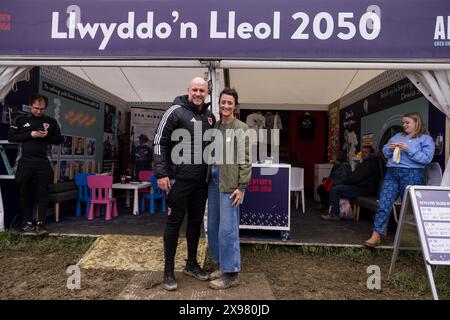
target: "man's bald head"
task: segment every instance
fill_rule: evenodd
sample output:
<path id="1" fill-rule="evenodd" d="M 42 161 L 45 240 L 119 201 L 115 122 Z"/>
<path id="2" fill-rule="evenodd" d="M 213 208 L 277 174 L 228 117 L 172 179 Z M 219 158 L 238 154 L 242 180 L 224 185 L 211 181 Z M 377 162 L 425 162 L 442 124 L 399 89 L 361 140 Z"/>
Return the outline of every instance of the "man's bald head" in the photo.
<path id="1" fill-rule="evenodd" d="M 203 78 L 199 77 L 196 77 L 194 78 L 190 81 L 189 86 L 190 87 L 194 85 L 206 85 L 206 86 L 208 85 L 207 80 L 206 82 Z"/>
<path id="2" fill-rule="evenodd" d="M 188 93 L 189 101 L 190 101 L 199 109 L 201 109 L 208 94 L 208 84 L 203 78 L 199 77 L 195 77 L 190 81 L 188 89 Z"/>

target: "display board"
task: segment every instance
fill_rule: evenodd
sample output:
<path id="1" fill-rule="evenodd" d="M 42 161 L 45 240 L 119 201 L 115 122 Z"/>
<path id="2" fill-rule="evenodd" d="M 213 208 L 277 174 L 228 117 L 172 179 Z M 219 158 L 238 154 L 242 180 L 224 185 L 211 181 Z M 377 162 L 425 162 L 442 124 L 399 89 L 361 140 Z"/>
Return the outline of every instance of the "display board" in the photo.
<path id="1" fill-rule="evenodd" d="M 250 184 L 245 193 L 244 200 L 241 206 L 240 213 L 240 228 L 245 229 L 258 229 L 290 231 L 290 174 L 291 166 L 286 164 L 268 165 L 270 164 L 252 164 L 252 176 Z"/>
<path id="2" fill-rule="evenodd" d="M 109 125 L 109 129 L 113 127 L 112 121 L 113 117 L 107 117 L 106 109 L 108 105 L 90 95 L 86 92 L 82 92 L 42 76 L 39 81 L 40 93 L 48 98 L 48 106 L 46 114 L 54 118 L 59 124 L 63 140 L 61 145 L 52 145 L 50 154 L 53 168 L 59 172 L 57 176 L 59 181 L 70 180 L 77 173 L 95 173 L 97 168 L 96 164 L 101 163 L 102 155 L 105 151 L 102 144 L 102 126 Z"/>
<path id="3" fill-rule="evenodd" d="M 411 187 L 410 194 L 418 230 L 420 237 L 425 258 L 428 263 L 434 265 L 450 265 L 450 187 Z"/>
<path id="4" fill-rule="evenodd" d="M 405 224 L 412 224 L 416 226 L 425 263 L 433 298 L 437 300 L 438 296 L 431 266 L 444 265 L 450 265 L 450 187 L 432 186 L 408 186 L 404 193 L 401 211 L 394 243 L 394 249 L 389 272 L 389 278 L 393 274 L 402 236 L 402 232 Z M 408 220 L 404 217 L 410 208 L 412 210 L 414 221 Z"/>
<path id="5" fill-rule="evenodd" d="M 4 210 L 2 194 L 1 189 L 0 187 L 0 233 L 2 230 L 3 232 L 5 228 L 4 223 Z"/>

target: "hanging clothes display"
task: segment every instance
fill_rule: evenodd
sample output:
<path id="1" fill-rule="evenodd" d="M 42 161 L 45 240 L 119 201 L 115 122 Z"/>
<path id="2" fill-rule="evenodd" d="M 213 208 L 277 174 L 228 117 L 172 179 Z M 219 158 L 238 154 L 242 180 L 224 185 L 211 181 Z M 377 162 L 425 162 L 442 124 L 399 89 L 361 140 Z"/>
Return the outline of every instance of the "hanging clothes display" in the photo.
<path id="1" fill-rule="evenodd" d="M 274 119 L 275 117 L 273 113 L 269 111 L 265 113 L 265 121 L 267 132 L 267 139 L 269 146 L 272 142 L 271 139 L 271 130 L 273 129 L 274 125 Z"/>
<path id="2" fill-rule="evenodd" d="M 316 119 L 307 112 L 306 113 L 298 118 L 298 139 L 303 140 L 310 140 L 314 139 L 315 132 L 316 126 L 317 128 L 317 123 Z"/>
<path id="3" fill-rule="evenodd" d="M 252 146 L 252 154 L 253 160 L 259 161 L 260 159 L 258 144 L 258 142 L 262 142 L 263 141 L 259 141 L 259 131 L 260 129 L 264 129 L 266 125 L 265 121 L 265 117 L 262 115 L 260 111 L 251 114 L 247 116 L 246 120 L 246 124 L 248 125 L 250 129 L 252 129 L 256 131 L 256 141 L 253 141 Z"/>
<path id="4" fill-rule="evenodd" d="M 274 121 L 273 128 L 276 129 L 282 130 L 283 128 L 282 121 L 280 116 L 278 112 L 277 112 L 274 118 Z"/>
<path id="5" fill-rule="evenodd" d="M 262 129 L 266 127 L 266 120 L 264 116 L 259 112 L 253 113 L 247 116 L 246 123 L 250 128 L 257 130 Z"/>
<path id="6" fill-rule="evenodd" d="M 273 129 L 274 125 L 274 119 L 275 117 L 273 113 L 269 111 L 265 113 L 265 126 L 267 130 Z"/>

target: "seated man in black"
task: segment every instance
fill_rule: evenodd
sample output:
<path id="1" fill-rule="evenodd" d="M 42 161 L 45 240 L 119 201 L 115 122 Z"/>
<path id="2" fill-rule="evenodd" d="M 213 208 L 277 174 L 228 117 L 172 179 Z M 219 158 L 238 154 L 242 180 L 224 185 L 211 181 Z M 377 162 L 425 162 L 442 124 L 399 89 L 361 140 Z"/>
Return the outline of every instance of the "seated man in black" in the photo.
<path id="1" fill-rule="evenodd" d="M 378 190 L 379 177 L 379 166 L 377 157 L 372 146 L 365 146 L 362 150 L 362 162 L 343 182 L 343 184 L 333 186 L 330 191 L 329 198 L 330 196 L 330 210 L 329 214 L 322 215 L 321 218 L 325 220 L 340 220 L 339 213 L 340 215 L 339 201 L 343 198 L 352 200 L 360 196 L 371 196 L 376 194 Z"/>

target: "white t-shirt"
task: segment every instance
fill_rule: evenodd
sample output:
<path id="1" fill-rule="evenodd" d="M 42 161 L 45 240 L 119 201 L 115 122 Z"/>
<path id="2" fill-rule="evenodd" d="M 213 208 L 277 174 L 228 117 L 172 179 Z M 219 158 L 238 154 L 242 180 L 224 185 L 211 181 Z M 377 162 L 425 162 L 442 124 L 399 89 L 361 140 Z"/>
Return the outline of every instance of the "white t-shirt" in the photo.
<path id="1" fill-rule="evenodd" d="M 279 114 L 278 113 L 275 115 L 273 128 L 276 129 L 282 130 L 283 128 L 281 118 Z"/>
<path id="2" fill-rule="evenodd" d="M 265 117 L 261 114 L 255 113 L 251 113 L 253 114 L 248 115 L 246 121 L 247 125 L 251 128 L 257 130 L 265 128 L 266 124 L 265 121 Z"/>

